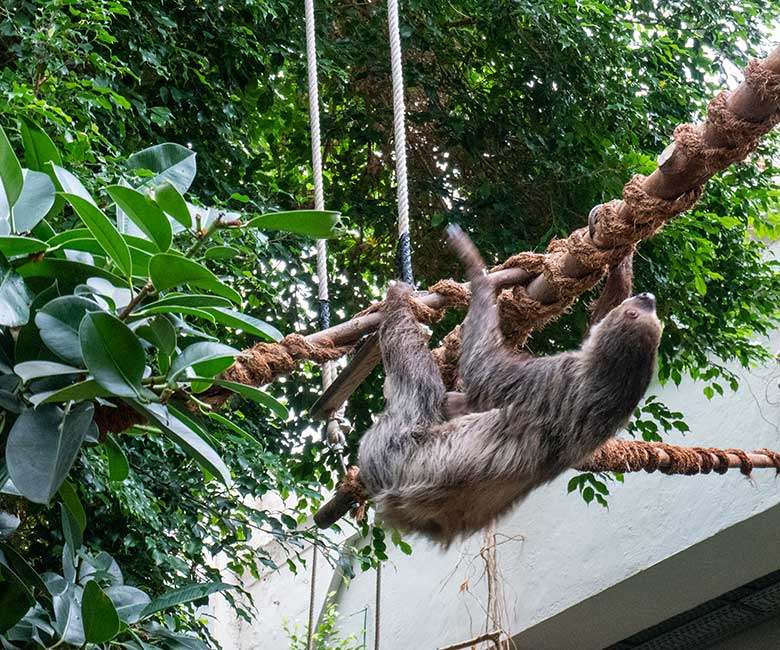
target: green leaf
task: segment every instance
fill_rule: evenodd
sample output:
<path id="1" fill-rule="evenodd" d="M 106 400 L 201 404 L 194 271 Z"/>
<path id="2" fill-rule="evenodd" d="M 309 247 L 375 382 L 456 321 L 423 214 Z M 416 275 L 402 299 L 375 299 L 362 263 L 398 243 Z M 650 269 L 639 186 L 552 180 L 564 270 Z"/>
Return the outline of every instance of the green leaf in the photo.
<path id="1" fill-rule="evenodd" d="M 289 413 L 287 408 L 273 397 L 260 389 L 235 382 L 229 381 L 202 377 L 187 378 L 187 381 L 201 381 L 227 388 L 232 391 L 244 397 L 267 407 L 284 420 L 288 419 Z"/>
<path id="2" fill-rule="evenodd" d="M 0 239 L 0 252 L 8 257 L 38 253 L 44 251 L 48 248 L 48 244 L 37 239 L 19 236 L 2 236 Z"/>
<path id="3" fill-rule="evenodd" d="M 103 398 L 112 396 L 112 392 L 102 387 L 93 379 L 89 379 L 84 381 L 73 384 L 62 389 L 45 393 L 41 393 L 34 396 L 31 401 L 36 404 L 41 403 L 60 403 L 70 401 L 74 401 L 91 400 L 97 397 Z"/>
<path id="4" fill-rule="evenodd" d="M 5 199 L 9 207 L 13 208 L 22 192 L 23 184 L 23 174 L 21 166 L 2 127 L 0 125 L 0 182 L 4 191 Z"/>
<path id="5" fill-rule="evenodd" d="M 170 183 L 165 181 L 155 187 L 154 192 L 154 199 L 158 206 L 166 213 L 172 217 L 186 228 L 192 227 L 192 218 L 186 203 L 182 196 L 176 188 Z"/>
<path id="6" fill-rule="evenodd" d="M 216 321 L 215 317 L 209 312 L 204 310 L 190 307 L 174 305 L 173 304 L 145 308 L 132 314 L 131 319 L 133 320 L 144 319 L 156 314 L 183 314 L 205 319 L 212 323 Z"/>
<path id="7" fill-rule="evenodd" d="M 108 280 L 116 286 L 130 286 L 127 279 L 93 265 L 70 260 L 46 258 L 39 261 L 31 261 L 15 269 L 22 278 L 39 277 L 46 277 L 59 280 L 63 285 L 85 283 L 90 277 L 100 277 Z"/>
<path id="8" fill-rule="evenodd" d="M 128 585 L 117 585 L 106 589 L 106 595 L 110 598 L 116 609 L 121 621 L 128 624 L 135 623 L 139 618 L 143 610 L 150 604 L 151 600 L 149 596 L 139 589 Z"/>
<path id="9" fill-rule="evenodd" d="M 69 194 L 78 196 L 95 206 L 97 205 L 93 198 L 78 178 L 70 172 L 56 164 L 49 163 L 53 174 L 53 179 L 58 192 L 65 194 Z"/>
<path id="10" fill-rule="evenodd" d="M 164 317 L 157 317 L 149 320 L 149 322 L 136 328 L 136 333 L 166 355 L 172 354 L 175 350 L 177 338 L 176 330 L 168 319 Z"/>
<path id="11" fill-rule="evenodd" d="M 30 380 L 44 377 L 75 374 L 83 374 L 85 370 L 54 362 L 46 361 L 28 361 L 17 364 L 14 368 L 14 374 L 21 378 L 23 383 L 28 383 Z"/>
<path id="12" fill-rule="evenodd" d="M 204 255 L 205 259 L 231 259 L 241 254 L 239 250 L 229 246 L 219 245 L 209 247 L 205 250 Z"/>
<path id="13" fill-rule="evenodd" d="M 229 359 L 228 367 L 231 364 L 236 356 L 242 356 L 241 352 L 229 346 L 217 343 L 205 342 L 199 342 L 191 345 L 186 348 L 173 360 L 171 368 L 168 374 L 168 381 L 175 381 L 187 368 L 195 366 L 200 366 L 208 361 Z"/>
<path id="14" fill-rule="evenodd" d="M 87 367 L 97 382 L 115 395 L 125 397 L 138 397 L 141 392 L 141 380 L 143 376 L 145 361 L 143 348 L 136 334 L 124 323 L 112 315 L 104 312 L 87 313 L 79 326 L 79 337 L 82 354 Z"/>
<path id="15" fill-rule="evenodd" d="M 194 307 L 201 309 L 209 307 L 230 307 L 232 303 L 225 298 L 218 296 L 213 296 L 202 294 L 186 294 L 172 293 L 158 300 L 144 305 L 144 309 L 167 305 Z"/>
<path id="16" fill-rule="evenodd" d="M 207 444 L 204 440 L 178 419 L 162 404 L 151 403 L 145 405 L 135 402 L 131 402 L 134 408 L 160 426 L 164 434 L 172 441 L 177 444 L 189 455 L 213 475 L 220 477 L 226 485 L 230 485 L 231 479 L 229 470 L 215 450 Z"/>
<path id="17" fill-rule="evenodd" d="M 0 540 L 5 540 L 11 537 L 18 528 L 21 522 L 18 516 L 8 512 L 0 511 Z"/>
<path id="18" fill-rule="evenodd" d="M 47 504 L 62 484 L 76 458 L 93 416 L 94 408 L 91 403 L 85 402 L 74 407 L 65 415 L 62 410 L 52 405 L 43 405 L 35 409 L 28 409 L 19 416 L 9 433 L 6 450 L 6 462 L 10 478 L 21 494 L 34 503 Z"/>
<path id="19" fill-rule="evenodd" d="M 35 603 L 35 599 L 19 577 L 14 572 L 3 564 L 0 568 L 0 616 L 0 634 L 4 633 L 18 623 Z"/>
<path id="20" fill-rule="evenodd" d="M 234 586 L 225 583 L 217 582 L 211 582 L 207 583 L 195 584 L 180 588 L 170 591 L 155 599 L 142 611 L 141 618 L 147 618 L 153 614 L 170 609 L 178 605 L 184 604 L 207 597 L 212 594 L 234 588 Z"/>
<path id="21" fill-rule="evenodd" d="M 219 414 L 214 412 L 208 412 L 208 417 L 221 424 L 232 431 L 240 437 L 248 440 L 264 450 L 264 446 L 251 434 L 240 427 L 230 420 Z"/>
<path id="22" fill-rule="evenodd" d="M 181 285 L 198 286 L 230 300 L 234 303 L 240 303 L 241 297 L 235 290 L 222 283 L 211 271 L 196 262 L 180 256 L 168 253 L 160 253 L 153 256 L 149 264 L 149 273 L 156 290 L 161 291 Z"/>
<path id="23" fill-rule="evenodd" d="M 150 147 L 132 155 L 127 162 L 128 168 L 132 170 L 146 169 L 154 172 L 157 176 L 143 184 L 156 188 L 166 182 L 172 184 L 182 195 L 188 190 L 196 174 L 196 152 L 176 143 L 164 143 Z"/>
<path id="24" fill-rule="evenodd" d="M 342 233 L 341 213 L 332 211 L 304 210 L 297 210 L 264 214 L 253 218 L 246 224 L 247 228 L 258 228 L 272 230 L 279 230 L 306 235 L 319 239 L 327 239 L 339 237 Z"/>
<path id="25" fill-rule="evenodd" d="M 60 503 L 61 523 L 66 546 L 65 552 L 70 556 L 71 561 L 75 566 L 76 551 L 83 546 L 83 532 L 80 528 L 78 523 L 74 516 L 64 503 Z"/>
<path id="26" fill-rule="evenodd" d="M 14 232 L 19 233 L 30 231 L 48 214 L 55 202 L 56 196 L 55 185 L 46 173 L 23 169 L 24 183 L 22 193 L 14 207 Z"/>
<path id="27" fill-rule="evenodd" d="M 74 194 L 63 194 L 70 203 L 102 248 L 113 261 L 125 276 L 130 276 L 132 269 L 130 253 L 126 242 L 103 212 L 88 201 Z"/>
<path id="28" fill-rule="evenodd" d="M 22 278 L 10 269 L 5 270 L 0 268 L 0 326 L 19 327 L 27 323 L 30 317 L 30 305 L 33 299 Z"/>
<path id="29" fill-rule="evenodd" d="M 73 485 L 69 481 L 65 480 L 60 487 L 58 492 L 62 502 L 70 512 L 78 526 L 79 530 L 83 533 L 86 528 L 87 520 L 86 513 Z"/>
<path id="30" fill-rule="evenodd" d="M 96 643 L 103 643 L 109 641 L 120 631 L 120 618 L 111 600 L 94 579 L 90 581 L 85 585 L 82 597 L 81 612 L 85 638 L 87 642 Z"/>
<path id="31" fill-rule="evenodd" d="M 94 302 L 85 298 L 76 296 L 63 296 L 50 301 L 39 310 L 35 317 L 35 324 L 38 326 L 41 338 L 46 346 L 57 355 L 72 364 L 83 367 L 84 362 L 81 352 L 81 345 L 79 337 L 79 327 L 85 315 L 89 312 L 100 311 L 100 307 Z"/>
<path id="32" fill-rule="evenodd" d="M 282 340 L 283 336 L 281 332 L 271 325 L 261 320 L 234 310 L 222 307 L 208 308 L 205 310 L 212 314 L 217 322 L 233 327 L 267 340 L 276 341 Z"/>
<path id="33" fill-rule="evenodd" d="M 120 482 L 125 480 L 129 475 L 129 464 L 126 456 L 122 448 L 113 437 L 109 434 L 106 438 L 104 445 L 108 461 L 109 480 L 115 482 Z"/>
<path id="34" fill-rule="evenodd" d="M 145 234 L 154 242 L 161 251 L 169 250 L 172 240 L 172 232 L 170 224 L 163 211 L 148 197 L 144 194 L 131 188 L 118 185 L 114 185 L 106 188 L 109 195 L 136 225 Z"/>
<path id="35" fill-rule="evenodd" d="M 53 142 L 45 132 L 34 122 L 22 116 L 21 121 L 21 133 L 23 146 L 25 153 L 25 163 L 28 168 L 35 171 L 46 172 L 50 167 L 47 163 L 51 162 L 57 165 L 61 165 L 61 157 L 56 147 Z"/>

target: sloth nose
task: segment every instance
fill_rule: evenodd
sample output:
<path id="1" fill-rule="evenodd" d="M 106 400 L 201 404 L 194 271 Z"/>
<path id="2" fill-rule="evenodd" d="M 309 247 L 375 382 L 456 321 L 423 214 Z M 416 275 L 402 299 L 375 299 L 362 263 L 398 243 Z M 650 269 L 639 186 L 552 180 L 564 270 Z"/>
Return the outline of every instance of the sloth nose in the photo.
<path id="1" fill-rule="evenodd" d="M 644 292 L 637 295 L 636 298 L 642 305 L 654 310 L 656 306 L 656 301 L 655 297 L 652 293 Z"/>

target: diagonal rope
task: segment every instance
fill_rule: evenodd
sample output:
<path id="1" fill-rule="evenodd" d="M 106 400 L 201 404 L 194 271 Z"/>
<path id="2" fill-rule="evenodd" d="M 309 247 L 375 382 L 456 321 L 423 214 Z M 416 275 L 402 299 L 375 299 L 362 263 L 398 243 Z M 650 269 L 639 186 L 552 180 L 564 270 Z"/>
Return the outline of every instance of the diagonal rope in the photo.
<path id="1" fill-rule="evenodd" d="M 409 228 L 409 207 L 406 148 L 404 87 L 398 5 L 398 0 L 388 0 L 388 26 L 390 45 L 393 95 L 394 139 L 397 193 L 398 250 L 397 255 L 398 276 L 406 283 L 413 284 L 413 277 L 411 261 L 411 244 Z"/>

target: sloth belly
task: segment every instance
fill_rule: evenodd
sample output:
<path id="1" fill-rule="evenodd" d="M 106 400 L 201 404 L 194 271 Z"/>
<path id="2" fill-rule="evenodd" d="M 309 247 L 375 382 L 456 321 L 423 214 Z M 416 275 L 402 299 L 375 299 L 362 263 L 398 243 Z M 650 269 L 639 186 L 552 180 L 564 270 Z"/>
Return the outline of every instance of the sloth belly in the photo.
<path id="1" fill-rule="evenodd" d="M 474 533 L 494 522 L 525 496 L 534 487 L 525 481 L 496 479 L 454 486 L 417 486 L 413 489 L 389 490 L 377 495 L 376 502 L 379 514 L 382 519 L 403 531 L 421 533 L 440 543 L 447 545 L 456 538 Z"/>

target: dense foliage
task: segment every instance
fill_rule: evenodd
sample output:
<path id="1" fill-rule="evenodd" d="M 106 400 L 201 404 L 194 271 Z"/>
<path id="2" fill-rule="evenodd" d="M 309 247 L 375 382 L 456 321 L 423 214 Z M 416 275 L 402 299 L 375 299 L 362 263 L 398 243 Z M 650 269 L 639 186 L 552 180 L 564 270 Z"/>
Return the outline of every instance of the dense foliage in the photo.
<path id="1" fill-rule="evenodd" d="M 18 603 L 37 603 L 17 631 L 20 645 L 82 644 L 61 622 L 73 610 L 85 615 L 116 610 L 119 621 L 110 638 L 181 648 L 173 633 L 205 630 L 193 607 L 205 591 L 169 598 L 167 615 L 143 609 L 169 589 L 222 588 L 217 554 L 231 570 L 256 574 L 276 561 L 254 547 L 259 532 L 279 541 L 295 568 L 295 548 L 309 533 L 296 530 L 310 508 L 319 484 L 331 485 L 341 463 L 321 442 L 304 415 L 317 393 L 316 368 L 309 366 L 272 389 L 276 397 L 245 389 L 227 412 L 168 407 L 194 401 L 236 352 L 258 340 L 313 328 L 310 239 L 262 229 L 262 212 L 311 208 L 302 8 L 289 0 L 180 1 L 174 0 L 7 0 L 0 9 L 0 121 L 8 137 L 0 137 L 0 271 L 2 443 L 6 470 L 18 494 L 4 496 L 2 586 Z M 520 250 L 541 250 L 549 240 L 582 225 L 591 205 L 616 196 L 632 173 L 650 173 L 675 124 L 699 118 L 709 99 L 764 42 L 765 29 L 780 18 L 780 6 L 767 0 L 728 4 L 703 0 L 658 2 L 411 0 L 402 6 L 415 274 L 421 286 L 460 272 L 441 245 L 441 225 L 460 222 L 493 262 Z M 702 203 L 639 249 L 636 285 L 657 294 L 666 325 L 660 370 L 662 379 L 698 378 L 710 399 L 737 382 L 724 362 L 747 365 L 770 357 L 757 337 L 776 324 L 780 278 L 764 247 L 779 231 L 773 137 L 766 140 L 760 154 L 712 179 Z M 340 318 L 367 305 L 393 273 L 394 217 L 389 60 L 384 3 L 321 2 L 317 14 L 327 203 L 346 216 L 348 228 L 332 244 L 334 314 Z M 531 350 L 542 353 L 575 346 L 584 328 L 586 309 L 582 305 L 530 341 Z M 650 398 L 633 429 L 648 440 L 687 426 L 683 417 Z M 351 401 L 351 448 L 381 402 L 378 372 Z M 148 421 L 117 435 L 88 424 L 119 413 L 132 424 L 139 409 Z M 376 528 L 358 557 L 364 566 L 385 555 L 385 535 Z M 601 501 L 607 488 L 601 477 L 581 476 L 569 486 Z M 290 499 L 296 518 L 269 509 L 259 499 L 271 491 Z M 11 627 L 20 607 L 6 609 L 0 628 Z M 41 453 L 14 453 L 25 436 Z M 438 337 L 460 318 L 452 313 L 434 332 Z M 126 596 L 136 607 L 130 615 L 119 601 Z M 334 215 L 320 215 L 326 231 Z M 86 642 L 108 632 L 91 630 Z"/>

